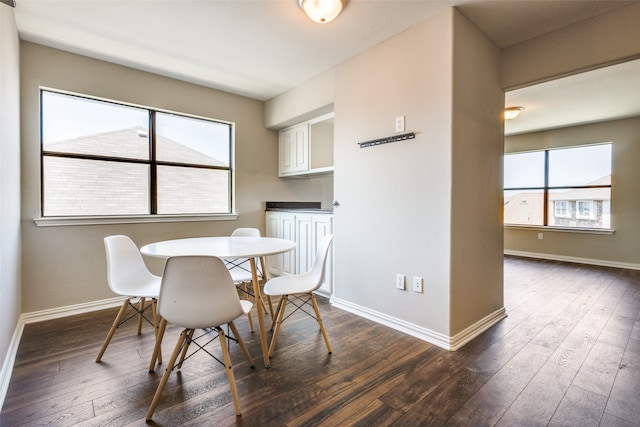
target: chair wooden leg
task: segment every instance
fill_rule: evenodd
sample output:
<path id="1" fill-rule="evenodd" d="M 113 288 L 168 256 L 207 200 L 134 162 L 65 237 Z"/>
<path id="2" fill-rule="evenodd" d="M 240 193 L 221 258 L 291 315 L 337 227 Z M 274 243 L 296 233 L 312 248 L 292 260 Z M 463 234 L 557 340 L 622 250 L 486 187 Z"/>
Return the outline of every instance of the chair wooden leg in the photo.
<path id="1" fill-rule="evenodd" d="M 266 257 L 260 257 L 261 271 L 263 272 L 262 277 L 263 275 L 263 284 L 267 282 L 268 279 L 266 267 Z M 273 323 L 273 320 L 275 315 L 272 301 L 271 296 L 267 296 L 267 300 L 269 305 L 269 312 Z"/>
<path id="2" fill-rule="evenodd" d="M 267 300 L 269 307 L 269 312 L 272 319 L 274 318 L 275 314 L 273 305 L 271 296 L 267 296 Z"/>
<path id="3" fill-rule="evenodd" d="M 249 326 L 250 332 L 252 333 L 255 331 L 254 330 L 251 313 L 250 311 L 247 315 Z M 244 292 L 245 298 L 247 301 L 248 299 L 248 287 L 247 282 L 243 282 L 242 285 L 244 289 L 243 294 Z"/>
<path id="4" fill-rule="evenodd" d="M 183 330 L 180 335 L 177 342 L 171 357 L 156 391 L 146 416 L 146 421 L 150 421 L 153 414 L 156 408 L 162 393 L 165 387 L 175 362 L 179 355 L 189 330 Z M 163 320 L 166 326 L 166 321 Z"/>
<path id="5" fill-rule="evenodd" d="M 118 326 L 128 307 L 129 303 L 129 299 L 126 299 L 123 303 L 109 331 L 100 351 L 96 359 L 96 362 L 100 362 L 102 357 L 112 338 Z"/>
<path id="6" fill-rule="evenodd" d="M 138 310 L 139 311 L 138 318 L 138 327 L 137 334 L 139 335 L 141 334 L 143 319 L 143 315 L 145 307 L 146 300 L 145 297 L 141 297 L 139 301 Z"/>
<path id="7" fill-rule="evenodd" d="M 152 310 L 154 329 L 155 337 L 157 343 L 159 331 L 159 321 L 160 321 L 157 310 L 157 298 L 153 298 L 152 301 Z M 162 362 L 162 353 L 161 348 L 160 348 L 156 355 L 157 359 L 154 363 L 161 364 Z"/>
<path id="8" fill-rule="evenodd" d="M 254 363 L 242 338 L 233 322 L 229 322 L 229 326 L 240 347 L 245 355 L 245 356 L 251 367 L 254 367 Z"/>
<path id="9" fill-rule="evenodd" d="M 180 359 L 177 366 L 176 365 L 177 369 L 181 369 L 187 353 L 189 347 L 195 331 L 194 329 L 190 329 L 188 335 L 187 333 L 188 339 L 185 340 L 185 341 Z"/>
<path id="10" fill-rule="evenodd" d="M 271 356 L 273 352 L 275 345 L 278 333 L 283 320 L 284 315 L 286 306 L 288 299 L 288 295 L 281 296 L 277 311 L 277 319 L 275 324 L 275 328 L 273 333 L 269 349 L 269 356 Z"/>
<path id="11" fill-rule="evenodd" d="M 230 386 L 235 409 L 236 416 L 240 416 L 241 412 L 238 394 L 236 385 L 229 352 L 224 331 L 220 328 L 218 332 L 223 355 L 224 360 L 225 364 L 225 368 Z"/>
<path id="12" fill-rule="evenodd" d="M 322 319 L 317 303 L 314 293 L 310 293 L 310 295 L 312 303 L 316 316 L 318 322 L 329 354 L 333 353 L 332 352 L 332 351 L 328 338 Z"/>
<path id="13" fill-rule="evenodd" d="M 150 362 L 149 369 L 150 373 L 154 372 L 155 368 L 156 362 L 161 363 L 161 346 L 166 327 L 167 323 L 166 319 L 162 318 L 159 322 L 158 330 L 156 336 L 156 341 Z"/>
<path id="14" fill-rule="evenodd" d="M 277 309 L 276 307 L 275 313 L 273 318 L 272 316 L 272 324 L 270 330 L 273 331 L 275 326 L 277 322 L 277 319 L 279 315 L 283 302 L 283 298 L 281 297 L 278 302 Z"/>

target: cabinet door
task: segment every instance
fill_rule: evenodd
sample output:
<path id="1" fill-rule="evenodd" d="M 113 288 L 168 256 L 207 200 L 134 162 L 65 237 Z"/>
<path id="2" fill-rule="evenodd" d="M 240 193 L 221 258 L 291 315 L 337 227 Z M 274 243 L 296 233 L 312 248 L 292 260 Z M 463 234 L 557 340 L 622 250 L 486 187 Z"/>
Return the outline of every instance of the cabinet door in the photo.
<path id="1" fill-rule="evenodd" d="M 280 176 L 289 174 L 293 174 L 309 170 L 309 145 L 308 124 L 306 123 L 281 131 L 279 137 L 279 172 Z"/>
<path id="2" fill-rule="evenodd" d="M 297 237 L 295 231 L 295 223 L 296 215 L 289 213 L 281 213 L 281 223 L 282 234 L 281 238 L 289 240 L 296 241 Z M 296 274 L 296 257 L 298 249 L 293 250 L 282 254 L 282 261 L 281 274 L 288 275 Z"/>
<path id="3" fill-rule="evenodd" d="M 281 214 L 278 212 L 266 212 L 266 237 L 271 237 L 282 238 L 282 223 Z M 267 269 L 269 276 L 278 276 L 282 274 L 283 254 L 279 254 L 266 257 Z"/>
<path id="4" fill-rule="evenodd" d="M 333 233 L 333 217 L 330 215 L 314 215 L 312 222 L 312 237 L 311 245 L 312 259 L 314 258 L 319 244 L 326 235 Z M 324 280 L 322 286 L 318 289 L 323 293 L 328 294 L 332 294 L 333 270 L 332 262 L 333 256 L 333 244 L 330 248 L 325 267 Z"/>
<path id="5" fill-rule="evenodd" d="M 312 245 L 312 236 L 313 232 L 312 227 L 312 215 L 298 215 L 296 219 L 296 234 L 298 246 L 297 251 L 297 274 L 307 273 L 311 268 L 313 264 L 315 254 Z"/>

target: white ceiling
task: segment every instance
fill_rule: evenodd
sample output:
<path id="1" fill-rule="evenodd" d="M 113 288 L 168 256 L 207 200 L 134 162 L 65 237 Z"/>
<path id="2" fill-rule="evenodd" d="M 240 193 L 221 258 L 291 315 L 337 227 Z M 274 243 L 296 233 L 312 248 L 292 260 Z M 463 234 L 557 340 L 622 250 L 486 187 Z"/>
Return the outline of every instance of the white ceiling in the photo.
<path id="1" fill-rule="evenodd" d="M 526 108 L 518 118 L 505 122 L 505 134 L 508 135 L 603 121 L 640 116 L 640 60 L 635 60 L 523 88 L 505 93 L 505 107 L 520 106 Z"/>
<path id="2" fill-rule="evenodd" d="M 322 25 L 310 21 L 297 5 L 296 0 L 15 0 L 15 17 L 21 39 L 112 62 L 261 100 L 266 100 L 306 81 L 316 75 L 421 22 L 440 14 L 447 8 L 455 6 L 501 47 L 507 47 L 568 25 L 639 2 L 608 0 L 349 0 L 343 13 L 333 22 Z M 527 99 L 536 91 L 523 89 L 506 96 L 527 108 L 521 117 L 507 126 L 520 122 L 520 133 L 527 114 L 533 118 L 534 108 Z M 546 105 L 558 105 L 557 98 Z"/>

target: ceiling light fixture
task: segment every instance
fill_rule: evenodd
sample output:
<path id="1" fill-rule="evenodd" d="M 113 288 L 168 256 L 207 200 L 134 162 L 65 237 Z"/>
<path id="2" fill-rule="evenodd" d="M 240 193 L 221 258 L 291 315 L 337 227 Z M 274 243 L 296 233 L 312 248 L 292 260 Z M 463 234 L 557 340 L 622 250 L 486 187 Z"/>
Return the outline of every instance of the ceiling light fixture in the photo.
<path id="1" fill-rule="evenodd" d="M 517 118 L 519 115 L 524 109 L 524 107 L 509 107 L 504 110 L 504 119 L 507 120 L 511 120 Z"/>
<path id="2" fill-rule="evenodd" d="M 346 5 L 347 0 L 298 0 L 300 6 L 311 20 L 322 24 L 330 22 L 336 18 L 339 15 Z"/>

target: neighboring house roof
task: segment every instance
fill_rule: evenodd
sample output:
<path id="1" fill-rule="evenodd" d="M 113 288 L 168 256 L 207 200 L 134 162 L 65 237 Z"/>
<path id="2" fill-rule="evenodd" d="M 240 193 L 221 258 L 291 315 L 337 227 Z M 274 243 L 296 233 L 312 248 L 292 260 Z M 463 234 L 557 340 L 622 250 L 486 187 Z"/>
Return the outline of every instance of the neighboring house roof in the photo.
<path id="1" fill-rule="evenodd" d="M 549 192 L 549 200 L 609 200 L 611 191 L 610 188 L 582 188 L 580 189 L 569 189 L 565 191 L 555 190 Z M 607 175 L 591 182 L 587 183 L 588 186 L 603 185 L 611 185 L 611 175 Z"/>
<path id="2" fill-rule="evenodd" d="M 89 135 L 46 144 L 46 151 L 55 152 L 141 159 L 149 159 L 148 131 L 140 126 L 130 128 Z M 156 141 L 156 147 L 158 158 L 166 161 L 227 167 L 228 163 L 209 156 L 158 134 Z"/>

